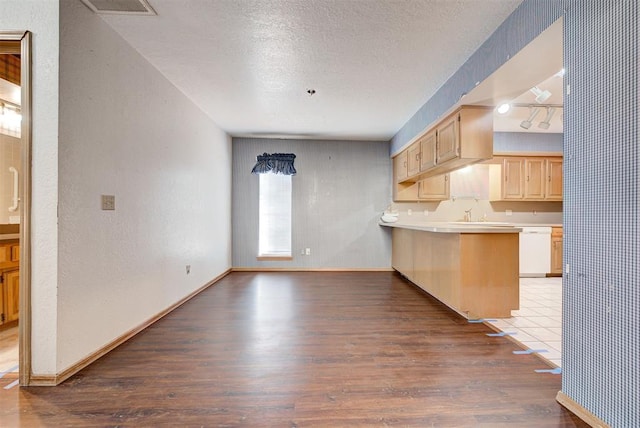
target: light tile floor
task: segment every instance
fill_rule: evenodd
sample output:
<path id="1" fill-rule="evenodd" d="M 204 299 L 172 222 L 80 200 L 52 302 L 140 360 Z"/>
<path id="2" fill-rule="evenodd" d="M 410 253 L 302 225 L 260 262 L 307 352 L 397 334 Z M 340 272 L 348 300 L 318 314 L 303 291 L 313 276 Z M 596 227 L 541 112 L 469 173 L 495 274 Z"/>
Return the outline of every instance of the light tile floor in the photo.
<path id="1" fill-rule="evenodd" d="M 512 317 L 489 321 L 488 322 L 501 331 L 514 334 L 510 336 L 529 349 L 537 351 L 539 355 L 557 367 L 561 367 L 561 336 L 562 314 L 562 278 L 558 277 L 551 278 L 520 278 L 520 309 L 512 312 Z"/>

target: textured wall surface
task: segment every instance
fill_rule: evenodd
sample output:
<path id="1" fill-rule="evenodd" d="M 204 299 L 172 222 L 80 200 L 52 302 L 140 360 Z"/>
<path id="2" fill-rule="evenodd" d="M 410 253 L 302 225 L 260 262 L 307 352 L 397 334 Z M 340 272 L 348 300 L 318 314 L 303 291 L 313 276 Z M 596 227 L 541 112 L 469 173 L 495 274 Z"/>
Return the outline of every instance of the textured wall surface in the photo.
<path id="1" fill-rule="evenodd" d="M 33 32 L 32 45 L 32 186 L 31 228 L 32 236 L 31 272 L 32 340 L 32 368 L 35 374 L 55 374 L 56 342 L 57 240 L 58 166 L 58 104 L 59 6 L 57 1 L 35 0 L 2 0 L 0 4 L 0 27 L 3 31 L 26 30 Z"/>
<path id="2" fill-rule="evenodd" d="M 640 224 L 638 215 L 640 206 L 640 165 L 638 123 L 639 74 L 638 69 L 639 46 L 638 39 L 639 7 L 637 1 L 627 1 L 569 2 L 564 23 L 564 55 L 567 73 L 565 78 L 571 89 L 565 96 L 565 209 L 564 214 L 565 234 L 564 245 L 565 263 L 569 265 L 563 289 L 563 392 L 588 409 L 613 427 L 640 427 Z"/>
<path id="3" fill-rule="evenodd" d="M 79 2 L 63 1 L 61 5 L 60 108 L 59 274 L 58 293 L 58 371 L 63 370 L 171 305 L 231 267 L 230 239 L 231 169 L 231 140 L 215 123 L 171 84 L 100 18 Z M 100 194 L 115 195 L 115 211 L 101 211 Z M 186 275 L 186 265 L 191 265 L 191 273 Z"/>
<path id="4" fill-rule="evenodd" d="M 323 141 L 233 138 L 233 267 L 331 268 L 390 268 L 390 234 L 377 224 L 381 214 L 391 202 L 390 173 L 391 169 L 387 142 Z M 292 243 L 293 261 L 281 262 L 257 261 L 258 243 L 258 177 L 250 173 L 258 154 L 280 152 L 296 154 L 295 166 L 298 172 L 293 178 L 292 231 Z M 299 254 L 303 248 L 311 248 L 311 255 L 307 256 Z"/>

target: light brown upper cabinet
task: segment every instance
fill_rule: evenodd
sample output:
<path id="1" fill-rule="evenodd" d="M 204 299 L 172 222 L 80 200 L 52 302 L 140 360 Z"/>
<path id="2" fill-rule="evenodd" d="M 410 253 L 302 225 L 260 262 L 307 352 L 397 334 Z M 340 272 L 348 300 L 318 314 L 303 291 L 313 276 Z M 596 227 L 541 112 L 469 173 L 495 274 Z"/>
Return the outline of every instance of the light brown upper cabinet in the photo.
<path id="1" fill-rule="evenodd" d="M 432 177 L 422 180 L 418 184 L 418 200 L 445 200 L 450 198 L 450 183 L 449 174 L 446 174 L 438 176 Z"/>
<path id="2" fill-rule="evenodd" d="M 408 167 L 407 176 L 402 178 L 396 173 L 396 184 L 408 182 L 416 183 L 426 178 L 438 176 L 484 160 L 491 159 L 493 155 L 493 127 L 492 108 L 481 106 L 463 106 L 430 128 L 413 143 L 410 147 L 395 158 L 407 156 Z"/>
<path id="3" fill-rule="evenodd" d="M 461 119 L 461 114 L 457 114 L 449 117 L 439 125 L 436 130 L 436 165 L 442 164 L 444 162 L 454 159 L 459 156 L 460 142 L 460 130 L 459 126 Z"/>
<path id="4" fill-rule="evenodd" d="M 562 200 L 563 196 L 563 160 L 560 158 L 551 158 L 546 160 L 546 171 L 547 177 L 545 191 L 546 199 L 551 200 Z"/>
<path id="5" fill-rule="evenodd" d="M 495 201 L 562 201 L 562 157 L 541 157 L 537 156 L 519 157 L 506 156 L 493 159 L 497 161 L 490 166 L 490 200 Z"/>
<path id="6" fill-rule="evenodd" d="M 525 180 L 524 183 L 524 199 L 545 199 L 545 165 L 546 159 L 540 158 L 528 158 L 524 160 Z"/>
<path id="7" fill-rule="evenodd" d="M 419 141 L 409 147 L 408 152 L 408 167 L 407 172 L 408 176 L 413 176 L 417 175 L 420 171 L 420 154 L 421 146 Z"/>
<path id="8" fill-rule="evenodd" d="M 425 171 L 435 166 L 436 164 L 436 132 L 435 130 L 425 135 L 420 141 L 421 145 L 421 154 L 420 171 Z"/>
<path id="9" fill-rule="evenodd" d="M 449 174 L 442 175 L 428 178 L 415 183 L 409 182 L 397 183 L 393 188 L 393 200 L 397 202 L 437 201 L 446 200 L 450 198 L 450 181 Z"/>
<path id="10" fill-rule="evenodd" d="M 408 151 L 407 149 L 394 158 L 393 167 L 394 165 L 394 176 L 396 182 L 401 182 L 405 180 L 408 176 L 408 161 L 407 163 L 408 155 Z"/>

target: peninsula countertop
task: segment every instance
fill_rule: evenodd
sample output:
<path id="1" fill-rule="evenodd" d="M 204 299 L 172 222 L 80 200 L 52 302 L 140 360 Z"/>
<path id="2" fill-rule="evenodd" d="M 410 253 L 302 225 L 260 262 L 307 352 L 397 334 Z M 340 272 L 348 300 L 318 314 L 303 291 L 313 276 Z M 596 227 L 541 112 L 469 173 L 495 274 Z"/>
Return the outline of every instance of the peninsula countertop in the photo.
<path id="1" fill-rule="evenodd" d="M 380 220 L 379 225 L 386 227 L 400 228 L 438 233 L 520 233 L 522 229 L 511 224 L 498 222 L 434 222 L 416 221 L 398 220 L 400 221 L 388 223 Z"/>

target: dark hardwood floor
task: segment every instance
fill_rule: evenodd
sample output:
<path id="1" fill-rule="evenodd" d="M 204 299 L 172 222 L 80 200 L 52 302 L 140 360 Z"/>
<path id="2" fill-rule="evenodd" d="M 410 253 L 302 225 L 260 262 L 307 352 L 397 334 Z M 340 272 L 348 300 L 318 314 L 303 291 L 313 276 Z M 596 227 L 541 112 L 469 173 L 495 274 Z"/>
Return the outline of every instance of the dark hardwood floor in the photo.
<path id="1" fill-rule="evenodd" d="M 385 427 L 564 427 L 587 426 L 554 401 L 561 384 L 560 375 L 533 372 L 547 366 L 534 355 L 513 355 L 518 347 L 506 338 L 486 336 L 492 332 L 486 325 L 469 323 L 394 273 L 233 273 L 111 353 L 57 387 L 39 387 L 0 389 L 0 427 L 100 426 L 275 427 Z"/>

